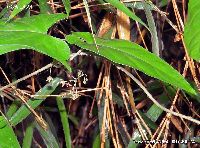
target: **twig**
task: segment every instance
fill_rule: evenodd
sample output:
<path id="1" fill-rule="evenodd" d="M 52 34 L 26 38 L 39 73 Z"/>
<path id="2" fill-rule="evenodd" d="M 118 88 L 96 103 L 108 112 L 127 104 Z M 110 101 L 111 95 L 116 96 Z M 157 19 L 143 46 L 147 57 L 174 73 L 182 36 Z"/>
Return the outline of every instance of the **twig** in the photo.
<path id="1" fill-rule="evenodd" d="M 137 83 L 143 90 L 152 102 L 161 109 L 165 111 L 166 112 L 178 117 L 183 118 L 190 121 L 200 125 L 200 121 L 189 116 L 184 115 L 176 112 L 174 112 L 164 107 L 158 103 L 148 91 L 142 84 L 138 79 L 137 79 L 130 73 L 125 69 L 121 67 L 118 66 L 117 68 L 125 73 L 130 77 L 131 77 L 131 79 Z"/>
<path id="2" fill-rule="evenodd" d="M 21 78 L 7 85 L 0 88 L 0 92 L 3 91 L 3 90 L 15 85 L 20 82 L 25 80 L 35 75 L 36 75 L 41 72 L 52 67 L 53 65 L 53 63 L 51 63 L 47 65 L 36 71 Z"/>

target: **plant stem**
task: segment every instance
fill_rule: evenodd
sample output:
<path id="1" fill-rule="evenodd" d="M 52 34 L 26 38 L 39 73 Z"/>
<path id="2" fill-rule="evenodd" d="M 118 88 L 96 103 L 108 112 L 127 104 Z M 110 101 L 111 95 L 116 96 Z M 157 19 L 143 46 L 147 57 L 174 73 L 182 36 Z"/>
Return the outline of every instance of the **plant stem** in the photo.
<path id="1" fill-rule="evenodd" d="M 64 102 L 62 98 L 60 97 L 56 97 L 56 99 L 60 115 L 63 128 L 65 137 L 66 146 L 67 148 L 71 148 L 71 141 L 70 130 L 69 126 L 68 117 Z"/>

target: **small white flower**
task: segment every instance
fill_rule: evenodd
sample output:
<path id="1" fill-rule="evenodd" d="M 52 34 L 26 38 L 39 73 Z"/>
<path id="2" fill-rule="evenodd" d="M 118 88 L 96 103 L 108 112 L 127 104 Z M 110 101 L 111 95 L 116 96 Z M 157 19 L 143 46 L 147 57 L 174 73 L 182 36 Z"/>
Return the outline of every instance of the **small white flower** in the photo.
<path id="1" fill-rule="evenodd" d="M 83 84 L 86 84 L 88 80 L 88 78 L 86 77 L 84 77 Z"/>
<path id="2" fill-rule="evenodd" d="M 60 81 L 61 86 L 64 87 L 66 83 L 63 79 L 62 81 Z"/>
<path id="3" fill-rule="evenodd" d="M 50 82 L 54 79 L 50 76 L 48 76 L 46 81 L 49 82 Z"/>

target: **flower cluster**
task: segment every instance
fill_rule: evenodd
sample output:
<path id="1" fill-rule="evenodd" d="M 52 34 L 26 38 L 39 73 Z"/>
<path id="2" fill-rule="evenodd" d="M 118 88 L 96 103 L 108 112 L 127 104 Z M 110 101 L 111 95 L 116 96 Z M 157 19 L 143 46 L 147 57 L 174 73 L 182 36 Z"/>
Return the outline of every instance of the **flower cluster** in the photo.
<path id="1" fill-rule="evenodd" d="M 86 73 L 85 75 L 80 69 L 77 74 L 77 77 L 73 77 L 72 75 L 72 79 L 68 81 L 61 80 L 60 83 L 62 87 L 66 86 L 67 87 L 72 87 L 72 89 L 68 90 L 70 91 L 66 93 L 68 94 L 64 93 L 63 94 L 65 95 L 61 95 L 61 97 L 65 97 L 68 96 L 72 99 L 74 100 L 78 98 L 80 95 L 77 90 L 77 85 L 79 81 L 80 83 L 82 79 L 83 84 L 86 84 L 88 80 Z M 46 81 L 50 82 L 50 80 L 51 82 L 53 78 L 50 76 L 48 76 Z"/>

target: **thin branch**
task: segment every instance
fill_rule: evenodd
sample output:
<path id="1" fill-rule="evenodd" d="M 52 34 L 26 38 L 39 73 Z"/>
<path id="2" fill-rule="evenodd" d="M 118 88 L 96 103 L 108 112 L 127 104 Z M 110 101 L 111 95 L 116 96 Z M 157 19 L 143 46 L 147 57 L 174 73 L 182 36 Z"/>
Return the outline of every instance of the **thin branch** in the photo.
<path id="1" fill-rule="evenodd" d="M 125 73 L 130 77 L 131 77 L 131 79 L 137 83 L 143 90 L 152 102 L 161 109 L 165 111 L 166 112 L 178 117 L 185 119 L 200 125 L 200 121 L 189 116 L 188 116 L 175 112 L 172 111 L 159 104 L 148 91 L 137 78 L 136 78 L 130 73 L 125 69 L 121 67 L 118 66 L 117 68 Z"/>
<path id="2" fill-rule="evenodd" d="M 0 92 L 10 87 L 15 85 L 20 82 L 25 80 L 35 75 L 36 75 L 41 72 L 52 67 L 53 65 L 53 63 L 51 63 L 47 65 L 36 71 L 21 78 L 7 85 L 0 88 Z"/>

